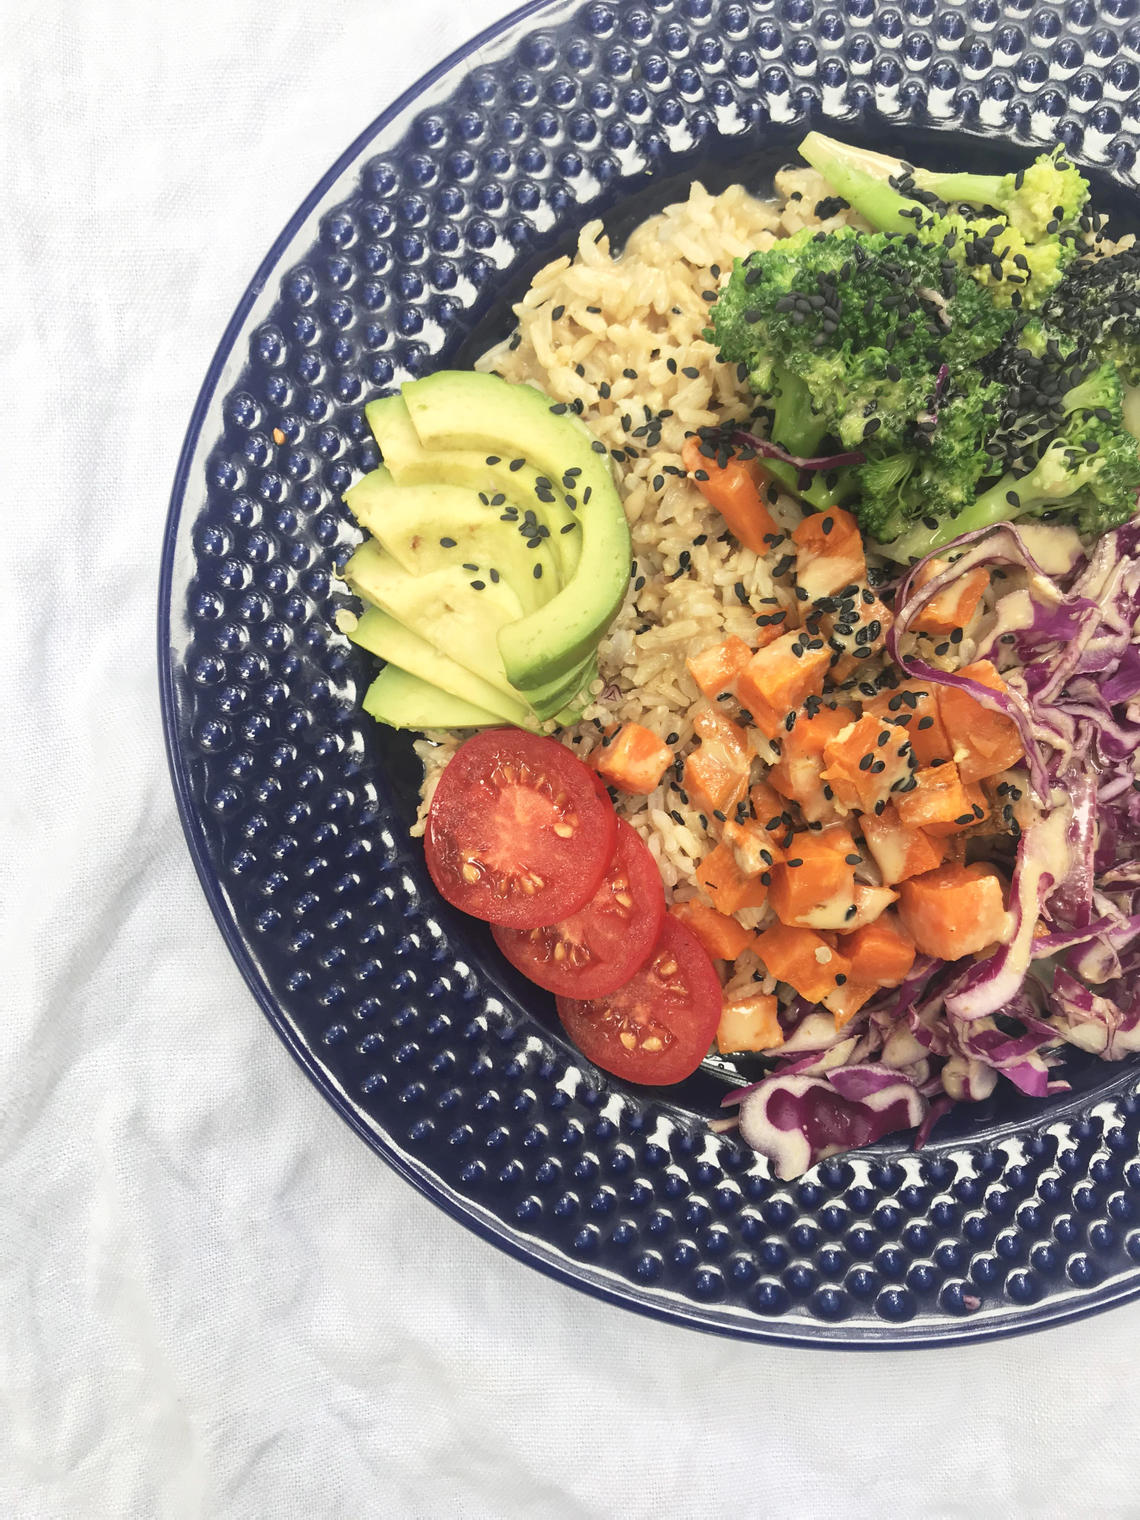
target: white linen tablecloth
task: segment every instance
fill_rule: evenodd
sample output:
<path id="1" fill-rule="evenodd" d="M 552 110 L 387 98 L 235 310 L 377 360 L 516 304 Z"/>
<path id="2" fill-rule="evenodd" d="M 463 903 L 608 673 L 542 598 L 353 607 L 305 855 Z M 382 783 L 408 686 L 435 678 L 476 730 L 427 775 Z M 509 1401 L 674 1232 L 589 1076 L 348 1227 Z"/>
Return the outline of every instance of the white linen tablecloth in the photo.
<path id="1" fill-rule="evenodd" d="M 978 1347 L 876 1355 L 800 1351 L 728 1343 L 635 1317 L 551 1282 L 467 1233 L 387 1169 L 342 1123 L 283 1051 L 231 963 L 199 890 L 177 823 L 161 745 L 154 653 L 156 580 L 167 493 L 191 405 L 221 330 L 268 244 L 324 168 L 391 98 L 471 33 L 505 13 L 504 0 L 79 0 L 0 4 L 0 355 L 4 705 L 0 1082 L 0 1515 L 18 1520 L 434 1517 L 945 1516 L 1140 1515 L 1140 1304 L 1054 1331 Z"/>

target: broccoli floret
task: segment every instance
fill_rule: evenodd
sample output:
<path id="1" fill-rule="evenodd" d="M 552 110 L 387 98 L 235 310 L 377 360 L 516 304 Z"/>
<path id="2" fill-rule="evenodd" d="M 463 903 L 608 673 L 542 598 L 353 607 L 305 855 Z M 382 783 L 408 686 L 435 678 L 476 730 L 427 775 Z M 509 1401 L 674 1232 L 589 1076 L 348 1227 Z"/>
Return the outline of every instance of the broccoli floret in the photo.
<path id="1" fill-rule="evenodd" d="M 1140 385 L 1140 250 L 1130 249 L 1099 258 L 1086 258 L 1072 264 L 1043 307 L 1042 315 L 1054 328 L 1087 346 L 1095 358 L 1113 362 L 1129 385 Z"/>
<path id="2" fill-rule="evenodd" d="M 832 436 L 841 450 L 869 448 L 879 455 L 905 446 L 916 420 L 928 409 L 942 364 L 964 372 L 1000 341 L 1012 322 L 969 282 L 959 282 L 956 267 L 940 253 L 911 236 L 868 235 L 844 228 L 827 234 L 808 230 L 739 262 L 712 311 L 713 335 L 724 359 L 745 367 L 751 386 L 771 414 L 770 437 L 795 455 L 817 454 L 824 439 Z"/>
<path id="3" fill-rule="evenodd" d="M 724 359 L 742 366 L 768 417 L 768 437 L 799 457 L 858 451 L 865 461 L 805 477 L 793 466 L 770 460 L 767 468 L 808 503 L 821 507 L 854 497 L 864 529 L 878 538 L 889 526 L 894 537 L 923 511 L 956 511 L 971 498 L 986 456 L 978 451 L 997 414 L 994 388 L 982 386 L 978 363 L 1005 339 L 1017 319 L 1009 308 L 1001 309 L 939 249 L 923 243 L 915 234 L 866 234 L 846 228 L 825 234 L 808 230 L 737 263 L 712 312 L 713 336 Z M 933 416 L 941 397 L 940 422 Z"/>
<path id="4" fill-rule="evenodd" d="M 956 292 L 944 296 L 935 284 L 927 301 L 917 291 L 940 279 L 938 261 L 917 257 L 898 239 L 872 238 L 844 229 L 828 234 L 805 231 L 739 264 L 713 310 L 713 332 L 723 358 L 747 368 L 751 385 L 773 413 L 772 438 L 795 454 L 812 454 L 829 432 L 847 449 L 880 431 L 884 442 L 898 441 L 913 415 L 916 396 L 939 366 L 934 347 L 944 333 L 937 301 L 948 303 Z"/>
<path id="5" fill-rule="evenodd" d="M 1023 472 L 1034 467 L 1042 442 L 1064 427 L 1070 414 L 1083 410 L 1100 410 L 1104 422 L 1123 418 L 1122 426 L 1131 429 L 1132 406 L 1125 406 L 1126 390 L 1115 362 L 1100 358 L 1083 342 L 1034 318 L 991 356 L 983 371 L 1006 387 L 1006 398 L 1001 415 L 984 445 L 995 473 L 1007 469 Z"/>
<path id="6" fill-rule="evenodd" d="M 932 194 L 948 205 L 965 203 L 1002 212 L 1027 242 L 1034 243 L 1068 229 L 1077 229 L 1089 199 L 1089 183 L 1066 157 L 1060 144 L 1050 152 L 1039 155 L 1029 166 L 1003 176 L 988 176 L 969 173 L 939 174 L 920 169 L 913 170 L 913 185 Z"/>
<path id="7" fill-rule="evenodd" d="M 961 534 L 1004 521 L 1036 516 L 1073 525 L 1082 533 L 1096 535 L 1126 521 L 1135 514 L 1140 483 L 1140 450 L 1134 437 L 1124 428 L 1120 405 L 1121 386 L 1112 365 L 1105 365 L 1079 384 L 1066 399 L 1071 402 L 1065 425 L 1044 447 L 1029 473 L 1009 472 L 975 499 L 966 509 L 931 528 L 922 523 L 885 548 L 892 558 L 903 560 L 925 556 Z"/>
<path id="8" fill-rule="evenodd" d="M 975 378 L 940 401 L 935 415 L 917 424 L 910 451 L 869 460 L 855 471 L 861 495 L 855 510 L 863 530 L 881 542 L 890 542 L 923 518 L 957 515 L 975 499 L 979 481 L 994 468 L 983 447 L 1003 403 L 1005 391 L 999 384 Z"/>
<path id="9" fill-rule="evenodd" d="M 1075 213 L 1072 222 L 1052 218 L 1039 236 L 1027 236 L 1021 225 L 1003 211 L 953 207 L 919 186 L 912 174 L 902 171 L 890 177 L 883 160 L 868 168 L 868 156 L 813 131 L 801 144 L 800 153 L 846 201 L 880 232 L 915 232 L 924 243 L 939 249 L 986 290 L 996 305 L 1032 309 L 1039 306 L 1083 247 Z M 1031 222 L 1032 195 L 1016 202 L 1023 225 Z M 1062 208 L 1076 204 L 1075 187 L 1066 180 Z M 1052 159 L 1056 176 L 1076 170 L 1057 170 Z"/>

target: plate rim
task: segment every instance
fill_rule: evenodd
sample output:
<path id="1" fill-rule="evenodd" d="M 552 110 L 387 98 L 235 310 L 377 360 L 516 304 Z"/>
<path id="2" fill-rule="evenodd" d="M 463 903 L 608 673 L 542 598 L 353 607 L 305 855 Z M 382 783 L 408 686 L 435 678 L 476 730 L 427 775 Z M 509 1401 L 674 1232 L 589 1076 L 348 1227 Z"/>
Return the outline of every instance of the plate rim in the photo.
<path id="1" fill-rule="evenodd" d="M 214 349 L 192 407 L 175 468 L 162 530 L 156 630 L 160 717 L 164 749 L 180 825 L 199 882 L 223 942 L 265 1017 L 296 1063 L 340 1117 L 400 1177 L 459 1224 L 525 1266 L 571 1288 L 648 1319 L 736 1341 L 826 1351 L 928 1350 L 940 1346 L 972 1345 L 1059 1327 L 1140 1298 L 1140 1266 L 1130 1279 L 1110 1281 L 1067 1302 L 1055 1298 L 1021 1308 L 1005 1307 L 1000 1315 L 977 1323 L 970 1319 L 929 1319 L 912 1326 L 861 1327 L 858 1334 L 844 1333 L 843 1322 L 786 1321 L 743 1310 L 718 1320 L 681 1294 L 647 1300 L 633 1283 L 559 1252 L 547 1242 L 522 1234 L 469 1198 L 455 1193 L 428 1167 L 417 1167 L 387 1132 L 367 1117 L 304 1043 L 264 981 L 229 909 L 217 873 L 208 856 L 182 744 L 172 636 L 174 578 L 185 499 L 206 418 L 247 317 L 301 228 L 339 179 L 357 162 L 374 139 L 450 71 L 529 18 L 565 6 L 565 0 L 526 0 L 455 48 L 416 79 L 357 134 L 297 205 L 247 282 Z M 991 134 L 967 131 L 966 135 L 986 138 Z"/>

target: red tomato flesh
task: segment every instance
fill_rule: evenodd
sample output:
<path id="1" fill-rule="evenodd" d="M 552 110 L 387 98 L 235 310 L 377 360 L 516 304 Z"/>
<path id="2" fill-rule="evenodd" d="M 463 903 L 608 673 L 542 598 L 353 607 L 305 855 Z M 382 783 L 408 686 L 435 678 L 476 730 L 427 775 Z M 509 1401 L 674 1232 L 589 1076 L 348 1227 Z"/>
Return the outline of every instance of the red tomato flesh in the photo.
<path id="1" fill-rule="evenodd" d="M 709 957 L 694 934 L 671 915 L 666 915 L 661 934 L 646 964 L 615 992 L 605 997 L 583 1000 L 557 997 L 558 1014 L 569 1037 L 587 1058 L 603 1069 L 629 1081 L 643 1084 L 666 1085 L 681 1081 L 695 1070 L 707 1053 L 720 1019 L 722 996 L 719 980 Z"/>
<path id="2" fill-rule="evenodd" d="M 599 997 L 617 990 L 646 962 L 658 939 L 665 914 L 664 892 L 659 869 L 645 844 L 630 825 L 619 819 L 615 855 L 596 893 L 582 909 L 557 923 L 532 929 L 516 929 L 494 924 L 492 931 L 497 945 L 509 961 L 537 985 L 557 994 L 580 999 Z"/>
<path id="3" fill-rule="evenodd" d="M 614 854 L 617 819 L 607 793 L 596 775 L 566 747 L 551 739 L 512 729 L 489 729 L 472 736 L 456 752 L 441 775 L 429 809 L 425 846 L 427 868 L 442 897 L 461 910 L 486 922 L 530 929 L 562 920 L 579 911 L 596 893 Z"/>

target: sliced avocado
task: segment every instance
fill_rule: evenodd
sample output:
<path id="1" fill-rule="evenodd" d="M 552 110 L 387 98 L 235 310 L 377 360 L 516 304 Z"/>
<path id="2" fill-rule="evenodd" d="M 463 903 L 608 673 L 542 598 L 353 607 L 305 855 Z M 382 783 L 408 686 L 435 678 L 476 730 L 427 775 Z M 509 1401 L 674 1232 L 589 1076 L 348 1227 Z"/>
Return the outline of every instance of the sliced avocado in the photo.
<path id="1" fill-rule="evenodd" d="M 364 476 L 345 493 L 344 499 L 356 519 L 409 574 L 418 575 L 439 569 L 476 565 L 468 578 L 504 579 L 518 597 L 524 616 L 550 600 L 560 587 L 559 568 L 547 540 L 530 550 L 514 524 L 501 522 L 501 508 L 488 506 L 489 498 L 468 488 L 436 482 L 397 486 L 388 469 L 381 467 Z M 538 579 L 533 574 L 535 564 L 541 564 L 544 572 Z"/>
<path id="2" fill-rule="evenodd" d="M 542 687 L 528 691 L 525 695 L 539 718 L 544 720 L 556 715 L 561 709 L 574 700 L 597 674 L 596 655 L 592 654 L 581 665 L 547 683 Z"/>
<path id="3" fill-rule="evenodd" d="M 373 540 L 368 540 L 355 551 L 342 572 L 343 578 L 356 593 L 426 639 L 429 643 L 510 697 L 519 696 L 506 677 L 497 641 L 498 630 L 522 616 L 518 596 L 504 583 L 483 582 L 480 590 L 472 589 L 470 574 L 462 569 L 441 569 L 419 576 L 410 575 Z"/>
<path id="4" fill-rule="evenodd" d="M 588 704 L 588 698 L 577 698 L 552 716 L 555 722 L 559 727 L 569 727 L 578 723 L 581 719 L 585 708 Z"/>
<path id="5" fill-rule="evenodd" d="M 557 484 L 573 483 L 581 536 L 580 556 L 574 576 L 543 608 L 500 630 L 499 641 L 505 671 L 516 688 L 526 691 L 580 663 L 595 647 L 621 605 L 629 579 L 631 551 L 627 519 L 611 473 L 605 448 L 573 414 L 530 385 L 512 385 L 494 375 L 454 371 L 443 371 L 405 385 L 402 394 L 417 435 L 430 457 L 439 458 L 451 451 L 478 450 L 485 456 L 526 460 L 517 474 L 532 468 Z"/>
<path id="6" fill-rule="evenodd" d="M 418 730 L 494 726 L 501 724 L 501 718 L 389 663 L 371 684 L 363 700 L 363 709 L 379 722 L 393 728 Z"/>
<path id="7" fill-rule="evenodd" d="M 531 728 L 536 726 L 534 715 L 517 695 L 508 696 L 433 647 L 428 641 L 376 607 L 368 607 L 348 636 L 357 645 L 474 707 L 490 712 L 498 721 Z"/>
<path id="8" fill-rule="evenodd" d="M 499 453 L 477 441 L 461 449 L 427 447 L 421 442 L 402 394 L 368 402 L 364 411 L 391 475 L 400 485 L 436 482 L 465 487 L 488 496 L 492 500 L 502 495 L 501 512 L 513 506 L 519 510 L 519 521 L 515 528 L 524 543 L 547 542 L 556 557 L 563 585 L 572 577 L 579 561 L 581 533 L 575 511 L 570 508 L 559 475 L 542 475 L 532 464 L 510 469 L 519 456 L 508 451 Z M 526 511 L 534 511 L 536 521 L 547 530 L 546 535 L 526 532 Z"/>

